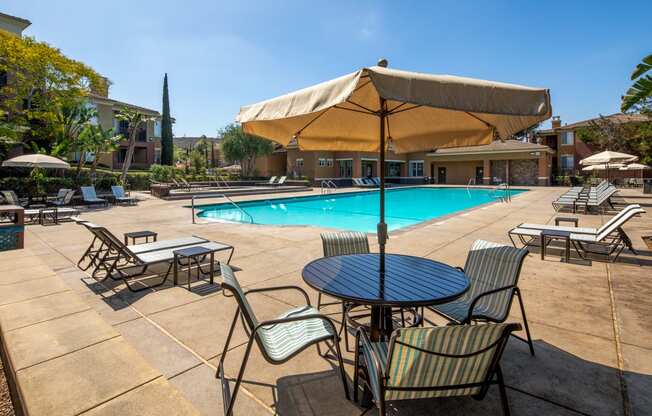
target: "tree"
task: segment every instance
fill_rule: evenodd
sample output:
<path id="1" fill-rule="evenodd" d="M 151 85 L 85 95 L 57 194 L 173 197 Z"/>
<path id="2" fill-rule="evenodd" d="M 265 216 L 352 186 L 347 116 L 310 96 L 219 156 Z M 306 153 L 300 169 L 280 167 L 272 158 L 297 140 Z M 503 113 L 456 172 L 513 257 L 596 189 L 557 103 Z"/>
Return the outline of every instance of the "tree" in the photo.
<path id="1" fill-rule="evenodd" d="M 642 122 L 628 122 L 630 123 L 617 122 L 604 116 L 600 115 L 598 119 L 591 120 L 588 127 L 581 128 L 576 131 L 577 137 L 584 142 L 592 145 L 596 147 L 600 150 L 609 150 L 638 155 L 641 163 L 647 164 L 652 163 L 652 121 Z"/>
<path id="2" fill-rule="evenodd" d="M 79 160 L 77 166 L 77 174 L 79 175 L 86 157 L 86 152 L 79 138 L 81 132 L 93 119 L 97 118 L 98 113 L 95 107 L 89 106 L 85 100 L 78 99 L 78 100 L 62 102 L 56 112 L 55 116 L 51 123 L 51 127 L 54 137 L 52 149 L 55 154 L 64 154 L 70 151 L 79 152 Z"/>
<path id="3" fill-rule="evenodd" d="M 128 132 L 128 146 L 124 162 L 123 163 L 120 179 L 121 183 L 126 183 L 126 177 L 131 164 L 135 148 L 136 138 L 138 132 L 141 127 L 147 125 L 147 123 L 154 120 L 154 118 L 124 106 L 116 115 L 117 120 L 127 121 L 128 125 L 127 134 Z"/>
<path id="4" fill-rule="evenodd" d="M 645 105 L 649 110 L 652 97 L 652 75 L 646 73 L 652 70 L 652 55 L 648 55 L 637 65 L 630 78 L 634 83 L 622 98 L 621 109 L 624 112 Z"/>
<path id="5" fill-rule="evenodd" d="M 260 156 L 268 155 L 273 152 L 274 147 L 271 141 L 244 132 L 239 124 L 230 124 L 221 130 L 220 133 L 222 140 L 221 148 L 225 158 L 231 162 L 240 162 L 243 174 L 247 176 L 251 175 L 255 167 L 256 158 Z"/>
<path id="6" fill-rule="evenodd" d="M 32 141 L 39 141 L 38 146 L 48 150 L 55 138 L 56 120 L 57 114 L 62 107 L 80 101 L 92 91 L 101 94 L 107 94 L 109 82 L 87 65 L 67 57 L 59 50 L 29 37 L 18 37 L 0 30 L 0 72 L 8 75 L 8 83 L 0 89 L 0 107 L 5 117 L 3 121 L 27 129 L 19 135 L 28 137 Z"/>
<path id="7" fill-rule="evenodd" d="M 173 138 L 172 125 L 170 111 L 168 88 L 168 78 L 166 73 L 164 77 L 162 113 L 161 148 L 161 163 L 164 165 L 172 165 L 174 161 Z"/>
<path id="8" fill-rule="evenodd" d="M 113 152 L 120 146 L 120 142 L 124 139 L 122 135 L 115 135 L 112 128 L 106 130 L 99 125 L 92 125 L 88 124 L 82 131 L 79 136 L 79 139 L 81 143 L 81 148 L 86 152 L 95 154 L 90 170 L 91 176 L 95 173 L 99 159 L 99 155 L 102 153 Z"/>

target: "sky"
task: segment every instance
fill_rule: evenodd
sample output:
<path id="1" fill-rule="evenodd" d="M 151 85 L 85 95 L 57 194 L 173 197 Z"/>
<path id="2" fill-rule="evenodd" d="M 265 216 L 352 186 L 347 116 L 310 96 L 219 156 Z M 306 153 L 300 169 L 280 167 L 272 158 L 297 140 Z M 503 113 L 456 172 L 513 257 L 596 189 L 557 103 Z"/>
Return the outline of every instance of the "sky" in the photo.
<path id="1" fill-rule="evenodd" d="M 116 0 L 108 1 L 86 0 L 1 0 L 0 12 L 29 19 L 33 24 L 24 32 L 61 49 L 66 55 L 87 64 L 112 81 L 110 97 L 161 111 L 163 76 L 167 71 L 175 136 L 213 135 L 234 119 L 240 107 L 318 83 L 373 65 L 383 56 L 392 68 L 464 76 L 550 88 L 554 113 L 567 123 L 619 111 L 620 97 L 631 83 L 629 76 L 640 59 L 652 52 L 652 25 L 648 24 L 652 9 L 651 1 L 606 2 L 584 1 L 351 1 L 317 1 Z"/>

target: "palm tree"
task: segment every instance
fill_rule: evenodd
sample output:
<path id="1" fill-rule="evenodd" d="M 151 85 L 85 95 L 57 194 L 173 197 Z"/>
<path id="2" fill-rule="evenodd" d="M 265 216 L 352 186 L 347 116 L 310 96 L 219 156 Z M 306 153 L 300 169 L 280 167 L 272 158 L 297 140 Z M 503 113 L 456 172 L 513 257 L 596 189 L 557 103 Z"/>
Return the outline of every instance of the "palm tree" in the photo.
<path id="1" fill-rule="evenodd" d="M 649 102 L 652 98 L 652 75 L 646 73 L 652 69 L 652 55 L 647 55 L 636 67 L 631 76 L 631 80 L 636 82 L 633 84 L 622 98 L 621 110 L 624 112 L 629 110 L 636 106 Z"/>
<path id="2" fill-rule="evenodd" d="M 80 141 L 85 152 L 94 153 L 94 159 L 90 171 L 91 176 L 95 174 L 99 158 L 100 153 L 106 153 L 115 151 L 119 146 L 121 141 L 124 139 L 122 135 L 115 135 L 112 128 L 106 130 L 99 125 L 87 125 L 85 129 L 80 134 Z"/>
<path id="3" fill-rule="evenodd" d="M 139 112 L 126 107 L 124 107 L 115 115 L 118 120 L 126 121 L 128 124 L 127 134 L 128 132 L 128 146 L 124 162 L 123 161 L 122 172 L 119 180 L 124 184 L 126 181 L 126 177 L 131 164 L 135 148 L 136 138 L 139 129 L 142 125 L 146 126 L 149 121 L 153 121 L 155 119 Z"/>

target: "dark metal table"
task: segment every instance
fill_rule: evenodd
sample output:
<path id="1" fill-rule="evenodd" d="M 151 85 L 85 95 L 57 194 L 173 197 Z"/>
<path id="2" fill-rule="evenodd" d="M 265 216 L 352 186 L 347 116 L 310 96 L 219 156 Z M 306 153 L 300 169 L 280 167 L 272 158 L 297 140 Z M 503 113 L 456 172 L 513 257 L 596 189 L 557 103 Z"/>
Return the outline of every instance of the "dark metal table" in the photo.
<path id="1" fill-rule="evenodd" d="M 128 245 L 129 238 L 131 238 L 132 244 L 136 245 L 136 240 L 140 238 L 144 238 L 146 243 L 148 243 L 150 237 L 153 237 L 153 242 L 157 242 L 157 233 L 152 231 L 146 230 L 141 231 L 129 232 L 124 234 L 124 245 Z"/>
<path id="2" fill-rule="evenodd" d="M 391 307 L 429 306 L 449 302 L 459 297 L 468 290 L 469 281 L 461 270 L 445 264 L 428 259 L 405 255 L 389 254 L 385 256 L 385 275 L 380 274 L 380 254 L 362 254 L 320 258 L 313 261 L 304 267 L 302 274 L 304 281 L 313 288 L 330 296 L 353 303 L 372 306 L 370 331 L 372 339 L 388 338 L 393 329 Z"/>
<path id="3" fill-rule="evenodd" d="M 178 283 L 178 265 L 181 259 L 186 259 L 187 261 L 188 290 L 191 290 L 191 262 L 195 262 L 197 266 L 197 279 L 200 280 L 200 272 L 202 272 L 200 263 L 203 258 L 209 255 L 209 280 L 212 285 L 214 282 L 214 275 L 215 271 L 214 258 L 215 253 L 217 250 L 201 246 L 194 246 L 192 247 L 178 249 L 173 251 L 174 257 L 174 264 L 173 262 L 174 271 L 173 280 L 175 287 Z"/>
<path id="4" fill-rule="evenodd" d="M 562 261 L 569 262 L 570 258 L 570 238 L 571 232 L 567 231 L 556 230 L 552 230 L 546 229 L 541 232 L 541 260 L 544 260 L 547 246 L 553 240 L 560 240 L 564 241 L 565 245 L 564 256 Z"/>

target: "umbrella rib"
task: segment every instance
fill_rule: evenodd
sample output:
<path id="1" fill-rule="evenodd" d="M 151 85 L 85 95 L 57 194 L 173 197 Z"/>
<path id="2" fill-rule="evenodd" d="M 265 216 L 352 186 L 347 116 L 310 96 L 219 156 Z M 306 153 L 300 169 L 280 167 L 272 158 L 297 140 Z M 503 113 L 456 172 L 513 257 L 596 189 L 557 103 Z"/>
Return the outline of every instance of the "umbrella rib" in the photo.
<path id="1" fill-rule="evenodd" d="M 330 108 L 333 108 L 343 110 L 360 113 L 362 114 L 375 116 L 377 114 L 373 113 L 369 113 L 371 112 L 361 110 L 343 107 L 338 106 L 334 106 Z"/>
<path id="2" fill-rule="evenodd" d="M 295 135 L 298 135 L 314 122 L 322 116 L 332 108 L 334 107 L 328 107 L 327 109 L 320 113 L 295 133 Z"/>
<path id="3" fill-rule="evenodd" d="M 485 125 L 494 129 L 496 128 L 495 126 L 479 117 L 469 112 L 466 112 L 466 114 L 480 121 L 485 124 Z"/>
<path id="4" fill-rule="evenodd" d="M 349 100 L 346 101 L 346 102 L 354 105 L 364 110 L 365 110 L 371 114 L 377 115 L 378 113 L 378 112 L 361 105 L 353 101 Z"/>
<path id="5" fill-rule="evenodd" d="M 403 103 L 389 112 L 388 111 L 388 115 L 393 115 L 398 114 L 403 112 L 412 110 L 418 108 L 423 106 L 421 105 L 414 105 L 411 107 L 406 108 L 399 110 L 396 109 L 400 107 L 404 104 L 406 104 L 407 103 Z"/>
<path id="6" fill-rule="evenodd" d="M 361 85 L 355 88 L 353 92 L 356 92 L 361 89 L 367 85 L 371 83 L 370 79 L 369 81 L 368 81 Z"/>

